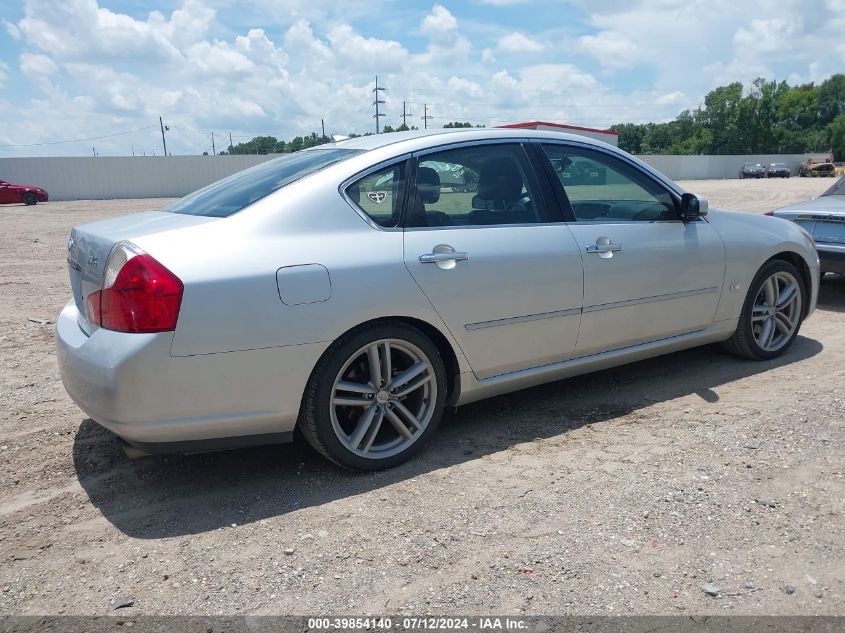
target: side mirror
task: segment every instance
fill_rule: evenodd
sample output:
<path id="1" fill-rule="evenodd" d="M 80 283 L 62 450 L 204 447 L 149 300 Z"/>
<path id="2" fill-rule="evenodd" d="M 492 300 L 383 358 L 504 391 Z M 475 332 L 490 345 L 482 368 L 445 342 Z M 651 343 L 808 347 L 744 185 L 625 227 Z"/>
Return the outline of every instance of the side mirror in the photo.
<path id="1" fill-rule="evenodd" d="M 708 211 L 708 203 L 706 198 L 700 197 L 695 194 L 689 193 L 684 193 L 681 198 L 680 217 L 682 221 L 687 222 L 699 217 L 706 216 Z"/>

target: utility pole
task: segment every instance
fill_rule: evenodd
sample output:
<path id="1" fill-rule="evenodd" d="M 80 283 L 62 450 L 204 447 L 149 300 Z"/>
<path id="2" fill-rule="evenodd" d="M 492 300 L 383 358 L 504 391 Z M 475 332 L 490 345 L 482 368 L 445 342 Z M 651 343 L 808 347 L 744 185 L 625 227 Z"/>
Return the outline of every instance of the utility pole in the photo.
<path id="1" fill-rule="evenodd" d="M 325 141 L 326 138 L 325 131 L 324 119 L 322 117 L 321 120 L 322 136 L 321 140 L 324 141 Z"/>
<path id="2" fill-rule="evenodd" d="M 402 116 L 403 120 L 403 126 L 407 128 L 408 127 L 406 121 L 406 116 L 412 116 L 412 113 L 409 111 L 406 112 L 406 103 L 407 102 L 403 101 L 403 112 Z"/>
<path id="3" fill-rule="evenodd" d="M 378 86 L 378 79 L 376 75 L 375 82 L 375 88 L 371 91 L 374 93 L 375 99 L 373 103 L 375 107 L 375 114 L 374 114 L 376 130 L 376 134 L 380 134 L 379 123 L 379 117 L 386 116 L 382 113 L 379 113 L 379 104 L 384 104 L 385 101 L 379 99 L 379 91 L 385 91 L 385 88 Z"/>
<path id="4" fill-rule="evenodd" d="M 216 155 L 216 151 L 214 137 L 214 132 L 212 129 L 211 136 L 212 143 L 213 155 L 217 156 Z"/>
<path id="5" fill-rule="evenodd" d="M 230 143 L 229 150 L 230 154 L 233 147 L 232 140 L 232 136 L 230 131 L 229 133 L 229 137 Z"/>
<path id="6" fill-rule="evenodd" d="M 432 116 L 428 115 L 427 104 L 424 104 L 424 115 L 421 117 L 424 121 L 424 129 L 427 129 L 427 123 L 429 119 L 433 118 Z"/>
<path id="7" fill-rule="evenodd" d="M 162 117 L 159 117 L 160 121 L 161 132 L 164 152 L 164 156 L 167 156 L 166 142 L 165 135 L 165 130 L 169 130 L 169 126 L 164 126 L 163 124 Z"/>
<path id="8" fill-rule="evenodd" d="M 92 147 L 92 154 L 95 158 L 96 156 L 97 155 L 94 147 Z"/>

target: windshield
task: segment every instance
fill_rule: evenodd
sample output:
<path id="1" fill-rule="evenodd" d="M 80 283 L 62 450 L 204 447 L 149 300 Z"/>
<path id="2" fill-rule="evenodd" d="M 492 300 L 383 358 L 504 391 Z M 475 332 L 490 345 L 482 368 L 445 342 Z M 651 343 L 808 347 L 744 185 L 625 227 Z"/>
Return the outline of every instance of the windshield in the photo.
<path id="1" fill-rule="evenodd" d="M 837 181 L 828 189 L 823 193 L 819 195 L 823 196 L 836 195 L 841 195 L 845 196 L 845 175 Z"/>
<path id="2" fill-rule="evenodd" d="M 243 209 L 254 202 L 291 183 L 330 165 L 337 163 L 360 152 L 356 150 L 331 148 L 301 151 L 270 160 L 211 184 L 163 208 L 162 211 L 191 215 L 217 217 L 227 217 Z"/>
<path id="3" fill-rule="evenodd" d="M 771 167 L 776 168 L 783 168 L 787 166 L 783 163 L 773 163 L 772 162 Z"/>

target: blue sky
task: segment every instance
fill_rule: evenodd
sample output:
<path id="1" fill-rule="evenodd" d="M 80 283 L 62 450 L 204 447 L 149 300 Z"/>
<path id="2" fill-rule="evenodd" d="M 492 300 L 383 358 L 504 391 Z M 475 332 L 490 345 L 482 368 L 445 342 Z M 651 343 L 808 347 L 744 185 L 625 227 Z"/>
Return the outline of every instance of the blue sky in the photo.
<path id="1" fill-rule="evenodd" d="M 749 82 L 757 76 L 798 82 L 819 81 L 845 69 L 845 0 L 816 0 L 817 11 L 806 12 L 806 0 L 763 1 L 691 0 L 477 0 L 432 2 L 373 0 L 21 0 L 5 1 L 0 10 L 0 155 L 90 155 L 93 146 L 100 155 L 161 152 L 158 116 L 169 125 L 168 150 L 175 154 L 211 151 L 211 131 L 220 149 L 232 134 L 235 142 L 263 133 L 285 139 L 319 130 L 322 117 L 328 133 L 364 132 L 373 129 L 371 90 L 375 74 L 386 88 L 383 124 L 399 125 L 404 99 L 417 126 L 426 103 L 436 128 L 453 119 L 488 125 L 539 119 L 592 127 L 671 119 L 683 108 L 698 106 L 709 89 L 733 81 Z"/>

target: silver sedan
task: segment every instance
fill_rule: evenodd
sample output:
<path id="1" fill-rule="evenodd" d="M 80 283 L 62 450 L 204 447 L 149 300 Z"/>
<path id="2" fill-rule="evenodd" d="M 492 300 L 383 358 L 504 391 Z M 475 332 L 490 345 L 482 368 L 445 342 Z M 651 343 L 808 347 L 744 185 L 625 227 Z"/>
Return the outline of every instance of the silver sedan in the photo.
<path id="1" fill-rule="evenodd" d="M 353 139 L 283 156 L 213 184 L 157 211 L 74 227 L 67 246 L 73 297 L 56 322 L 61 377 L 69 394 L 88 415 L 123 439 L 130 452 L 195 451 L 289 440 L 297 427 L 317 451 L 344 467 L 366 470 L 395 466 L 417 452 L 437 429 L 443 409 L 550 381 L 708 343 L 721 342 L 729 352 L 753 359 L 771 359 L 786 351 L 816 304 L 820 263 L 811 237 L 794 222 L 707 209 L 707 204 L 634 157 L 605 144 L 566 134 L 505 129 L 389 134 Z"/>

